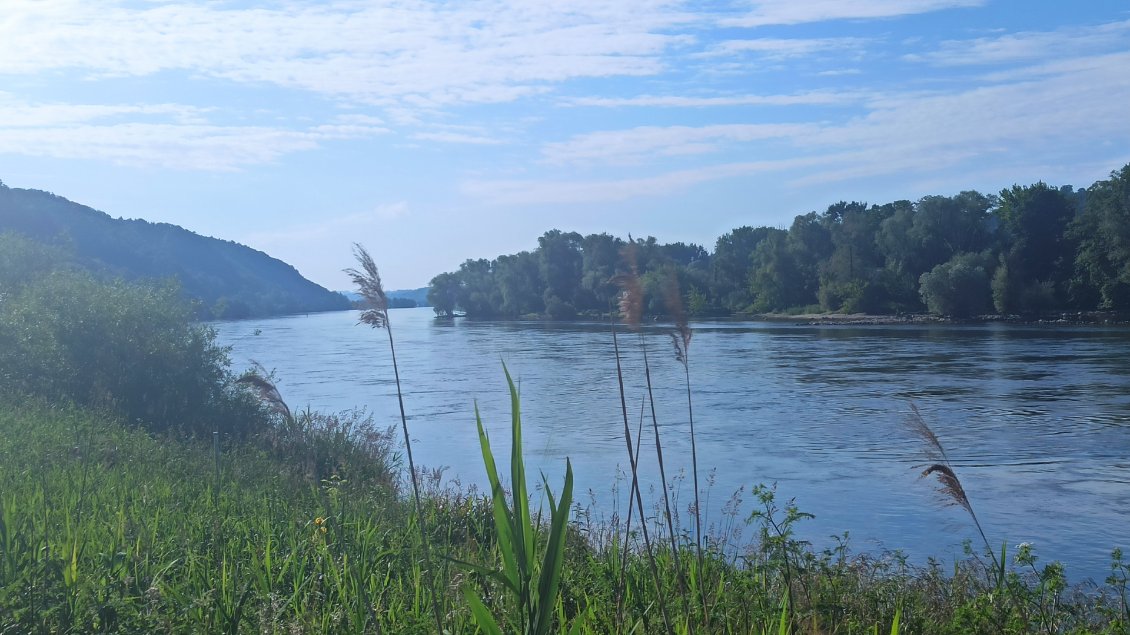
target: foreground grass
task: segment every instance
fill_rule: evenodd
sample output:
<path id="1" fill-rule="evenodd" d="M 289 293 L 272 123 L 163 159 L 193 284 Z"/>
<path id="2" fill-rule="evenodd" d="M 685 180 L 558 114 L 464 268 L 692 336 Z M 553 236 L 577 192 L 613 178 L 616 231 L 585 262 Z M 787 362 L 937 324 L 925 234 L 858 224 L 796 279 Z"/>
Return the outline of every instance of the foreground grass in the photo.
<path id="1" fill-rule="evenodd" d="M 432 571 L 426 571 L 414 506 L 401 494 L 392 436 L 363 426 L 356 417 L 298 416 L 296 425 L 258 443 L 223 446 L 218 463 L 210 442 L 153 437 L 91 412 L 10 401 L 0 403 L 0 633 L 131 632 L 434 633 L 433 598 L 449 633 L 472 633 L 478 628 L 466 597 L 480 599 L 504 633 L 519 629 L 516 607 L 503 584 L 484 571 L 501 569 L 491 498 L 426 485 L 421 510 L 434 553 Z M 853 557 L 846 548 L 816 554 L 792 538 L 791 529 L 804 515 L 787 505 L 779 506 L 770 490 L 758 489 L 759 511 L 743 523 L 753 524 L 754 543 L 725 557 L 710 549 L 699 565 L 693 539 L 681 541 L 678 553 L 658 548 L 659 593 L 647 561 L 637 547 L 624 552 L 620 526 L 573 521 L 566 534 L 560 591 L 552 600 L 555 630 L 589 633 L 665 631 L 659 608 L 665 607 L 675 632 L 762 633 L 920 633 L 1083 632 L 1128 633 L 1124 565 L 1106 588 L 1079 590 L 1066 589 L 1059 568 L 1038 568 L 1021 553 L 1020 563 L 1000 573 L 976 558 L 951 569 L 914 569 L 895 558 Z M 688 590 L 678 580 L 679 569 L 688 572 Z M 680 592 L 706 601 L 680 602 Z M 536 531 L 543 546 L 548 532 Z"/>

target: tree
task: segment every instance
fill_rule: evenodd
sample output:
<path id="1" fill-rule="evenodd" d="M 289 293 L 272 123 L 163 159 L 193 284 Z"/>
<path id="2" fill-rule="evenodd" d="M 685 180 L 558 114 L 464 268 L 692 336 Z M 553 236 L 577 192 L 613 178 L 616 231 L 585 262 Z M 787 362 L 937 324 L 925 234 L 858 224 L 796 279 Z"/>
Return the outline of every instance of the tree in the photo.
<path id="1" fill-rule="evenodd" d="M 612 280 L 616 273 L 623 241 L 606 233 L 586 235 L 581 243 L 582 257 L 582 273 L 577 301 L 577 308 L 583 310 L 608 311 L 619 291 Z"/>
<path id="2" fill-rule="evenodd" d="M 749 291 L 752 299 L 751 308 L 758 312 L 768 312 L 811 303 L 805 293 L 800 270 L 796 262 L 794 253 L 789 247 L 788 232 L 772 228 L 758 245 L 751 257 L 751 273 L 749 281 Z"/>
<path id="3" fill-rule="evenodd" d="M 497 316 L 502 305 L 502 295 L 495 280 L 492 262 L 485 259 L 469 260 L 462 264 L 458 273 L 459 279 L 459 289 L 457 297 L 457 303 L 466 313 L 468 317 L 488 318 Z"/>
<path id="4" fill-rule="evenodd" d="M 1066 230 L 1074 215 L 1074 209 L 1066 193 L 1040 182 L 1028 187 L 1015 186 L 1002 191 L 996 215 L 1001 225 L 1003 273 L 994 278 L 994 297 L 998 300 L 997 309 L 1002 312 L 1028 311 L 1061 307 L 1067 305 L 1067 287 L 1074 261 L 1074 245 Z"/>
<path id="5" fill-rule="evenodd" d="M 542 276 L 546 286 L 543 296 L 547 313 L 556 318 L 564 318 L 572 315 L 575 310 L 575 300 L 580 284 L 583 267 L 583 256 L 581 252 L 582 237 L 576 232 L 565 233 L 555 229 L 547 232 L 539 239 L 538 253 Z"/>
<path id="6" fill-rule="evenodd" d="M 986 313 L 991 305 L 990 278 L 988 272 L 993 261 L 988 252 L 979 254 L 968 253 L 958 254 L 945 263 L 935 266 L 930 272 L 924 273 L 921 277 L 920 293 L 923 301 L 931 313 L 956 317 L 969 317 Z"/>
<path id="7" fill-rule="evenodd" d="M 427 299 L 438 317 L 452 317 L 456 312 L 460 286 L 460 277 L 454 273 L 446 272 L 433 277 L 429 284 Z"/>
<path id="8" fill-rule="evenodd" d="M 730 310 L 743 310 L 752 302 L 749 285 L 752 266 L 751 256 L 760 243 L 773 231 L 778 231 L 767 227 L 752 228 L 746 225 L 735 229 L 718 238 L 711 262 L 712 284 L 715 295 L 723 307 Z"/>
<path id="9" fill-rule="evenodd" d="M 545 309 L 543 295 L 545 284 L 541 276 L 538 258 L 530 252 L 524 251 L 517 254 L 500 256 L 495 262 L 495 278 L 501 294 L 501 313 L 509 317 L 518 317 L 530 314 L 542 314 Z"/>
<path id="10" fill-rule="evenodd" d="M 1078 243 L 1072 282 L 1072 295 L 1086 301 L 1087 305 L 1107 309 L 1130 309 L 1130 163 L 1120 170 L 1112 172 L 1109 179 L 1097 182 L 1086 190 L 1084 211 L 1069 228 L 1070 237 Z"/>

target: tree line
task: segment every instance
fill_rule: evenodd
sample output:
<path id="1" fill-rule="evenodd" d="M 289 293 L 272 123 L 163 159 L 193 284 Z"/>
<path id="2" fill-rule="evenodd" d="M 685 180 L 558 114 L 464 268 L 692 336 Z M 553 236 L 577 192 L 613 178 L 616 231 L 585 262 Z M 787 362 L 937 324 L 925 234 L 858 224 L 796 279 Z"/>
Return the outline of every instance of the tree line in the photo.
<path id="1" fill-rule="evenodd" d="M 712 252 L 699 245 L 678 242 L 661 245 L 654 237 L 621 239 L 604 233 L 586 235 L 553 229 L 539 238 L 536 250 L 464 262 L 457 271 L 442 273 L 432 279 L 427 297 L 437 314 L 489 318 L 545 317 L 560 319 L 610 312 L 619 293 L 614 279 L 627 270 L 621 252 L 631 243 L 645 295 L 645 310 L 652 315 L 665 315 L 664 289 L 675 279 L 688 312 L 700 316 L 780 312 L 838 312 L 888 314 L 928 312 L 956 317 L 1029 314 L 1052 310 L 1130 310 L 1130 163 L 1084 189 L 1040 183 L 1008 188 L 994 195 L 968 190 L 952 196 L 929 195 L 915 201 L 901 200 L 879 205 L 839 201 L 823 211 L 797 215 L 789 228 L 742 226 L 718 237 Z"/>

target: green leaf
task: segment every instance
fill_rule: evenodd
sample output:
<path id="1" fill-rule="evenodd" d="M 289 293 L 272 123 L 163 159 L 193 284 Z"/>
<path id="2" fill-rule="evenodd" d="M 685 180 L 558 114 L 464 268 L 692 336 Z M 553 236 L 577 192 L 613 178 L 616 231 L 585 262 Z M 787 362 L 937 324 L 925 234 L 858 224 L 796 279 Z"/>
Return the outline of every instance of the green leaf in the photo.
<path id="1" fill-rule="evenodd" d="M 504 568 L 504 574 L 511 581 L 510 585 L 517 589 L 519 583 L 518 570 L 515 555 L 511 515 L 507 509 L 503 490 L 498 478 L 496 466 L 486 433 L 483 427 L 480 414 L 476 403 L 475 413 L 481 449 L 489 483 L 491 484 L 493 515 L 499 547 L 503 560 Z"/>
<path id="2" fill-rule="evenodd" d="M 488 635 L 502 635 L 502 631 L 495 620 L 493 616 L 476 594 L 469 590 L 465 590 L 464 593 L 466 600 L 471 609 L 472 615 L 476 624 L 480 630 Z"/>
<path id="3" fill-rule="evenodd" d="M 562 491 L 560 504 L 557 504 L 548 485 L 544 478 L 545 490 L 550 500 L 551 514 L 551 530 L 541 568 L 537 597 L 538 603 L 533 632 L 538 633 L 548 633 L 552 618 L 552 609 L 558 593 L 565 554 L 565 540 L 572 499 L 573 477 L 570 462 L 567 458 L 567 465 L 565 481 Z"/>

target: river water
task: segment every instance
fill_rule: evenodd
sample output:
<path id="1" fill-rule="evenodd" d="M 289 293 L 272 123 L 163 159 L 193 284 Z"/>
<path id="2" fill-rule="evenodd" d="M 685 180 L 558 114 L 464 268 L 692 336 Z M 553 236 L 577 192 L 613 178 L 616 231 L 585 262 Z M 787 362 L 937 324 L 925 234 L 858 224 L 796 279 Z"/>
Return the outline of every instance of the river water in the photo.
<path id="1" fill-rule="evenodd" d="M 728 321 L 696 323 L 688 360 L 707 530 L 717 533 L 754 510 L 750 487 L 776 483 L 778 500 L 794 499 L 800 510 L 817 516 L 800 524 L 797 533 L 821 549 L 836 544 L 831 537 L 848 531 L 853 552 L 901 551 L 917 564 L 932 556 L 947 562 L 961 556 L 964 540 L 981 541 L 965 510 L 949 505 L 919 473 L 928 462 L 923 443 L 904 425 L 913 403 L 941 441 L 991 543 L 1032 543 L 1042 561 L 1064 561 L 1071 579 L 1102 581 L 1109 572 L 1111 548 L 1130 546 L 1130 330 L 1093 327 L 1031 327 L 1008 325 L 815 326 Z M 521 387 L 524 441 L 531 484 L 543 470 L 554 490 L 560 489 L 567 456 L 573 462 L 577 499 L 598 519 L 626 509 L 626 451 L 612 340 L 607 323 L 435 321 L 429 308 L 389 311 L 417 464 L 444 468 L 447 481 L 480 487 L 485 482 L 473 411 L 477 402 L 504 474 L 508 467 L 510 414 L 503 362 Z M 215 323 L 219 342 L 230 347 L 234 367 L 241 371 L 253 360 L 276 372 L 279 388 L 291 407 L 330 411 L 364 408 L 382 425 L 400 425 L 387 334 L 357 323 L 356 311 Z M 685 378 L 664 325 L 651 325 L 640 336 L 619 334 L 628 406 L 634 434 L 645 394 L 641 342 L 648 352 L 665 461 L 686 527 L 693 524 L 685 511 L 693 496 Z M 654 450 L 644 450 L 640 464 L 650 501 L 660 501 Z M 727 502 L 736 496 L 745 500 L 738 515 L 726 516 Z"/>

